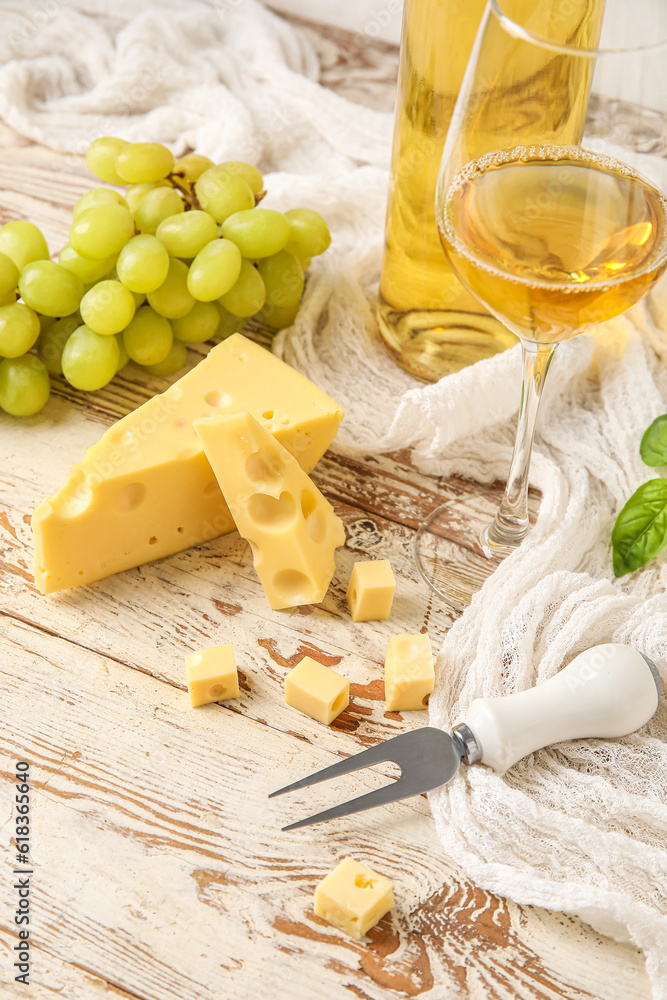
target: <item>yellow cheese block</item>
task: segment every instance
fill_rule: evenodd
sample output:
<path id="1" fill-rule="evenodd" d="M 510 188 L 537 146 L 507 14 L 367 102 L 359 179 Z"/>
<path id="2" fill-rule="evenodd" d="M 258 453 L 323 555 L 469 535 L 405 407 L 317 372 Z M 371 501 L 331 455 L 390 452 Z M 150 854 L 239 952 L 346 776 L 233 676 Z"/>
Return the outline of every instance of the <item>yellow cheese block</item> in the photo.
<path id="1" fill-rule="evenodd" d="M 284 682 L 286 704 L 321 722 L 329 726 L 349 705 L 349 680 L 333 670 L 306 656 L 286 675 Z"/>
<path id="2" fill-rule="evenodd" d="M 239 532 L 251 545 L 255 567 L 271 607 L 275 610 L 304 604 L 319 603 L 323 600 L 335 569 L 334 550 L 345 543 L 345 529 L 328 502 L 289 452 L 250 413 L 233 416 L 221 416 L 193 422 Z"/>
<path id="3" fill-rule="evenodd" d="M 240 697 L 239 680 L 232 643 L 229 643 L 192 652 L 185 657 L 187 683 L 192 707 L 197 707 L 217 701 Z"/>
<path id="4" fill-rule="evenodd" d="M 390 640 L 385 660 L 385 694 L 387 711 L 401 711 L 422 710 L 427 708 L 429 698 L 433 691 L 435 678 L 434 671 L 434 661 L 428 633 L 393 635 Z"/>
<path id="5" fill-rule="evenodd" d="M 354 564 L 347 590 L 346 598 L 353 622 L 363 622 L 371 620 L 385 620 L 389 618 L 396 588 L 396 582 L 389 560 L 361 560 Z"/>
<path id="6" fill-rule="evenodd" d="M 319 883 L 315 890 L 314 907 L 315 914 L 342 930 L 357 941 L 383 917 L 393 906 L 393 881 L 346 856 L 331 873 Z"/>
<path id="7" fill-rule="evenodd" d="M 212 349 L 205 359 L 162 394 L 154 397 L 112 426 L 73 468 L 55 495 L 37 506 L 32 518 L 35 550 L 34 573 L 37 586 L 44 594 L 87 583 L 196 545 L 233 529 L 231 516 L 193 426 L 193 421 L 214 414 L 248 412 L 309 472 L 335 436 L 344 411 L 321 390 L 263 348 L 237 333 Z"/>

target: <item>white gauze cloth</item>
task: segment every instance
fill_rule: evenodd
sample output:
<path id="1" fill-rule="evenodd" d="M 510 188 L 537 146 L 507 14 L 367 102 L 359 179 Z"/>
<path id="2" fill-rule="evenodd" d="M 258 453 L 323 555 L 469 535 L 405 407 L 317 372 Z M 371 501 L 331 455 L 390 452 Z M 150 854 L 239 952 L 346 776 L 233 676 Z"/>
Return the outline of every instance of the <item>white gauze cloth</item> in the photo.
<path id="1" fill-rule="evenodd" d="M 520 389 L 517 348 L 425 388 L 398 369 L 379 345 L 373 313 L 379 275 L 392 118 L 350 103 L 319 86 L 317 59 L 302 35 L 252 0 L 113 0 L 50 0 L 39 6 L 4 1 L 0 49 L 0 117 L 20 133 L 57 149 L 79 152 L 100 133 L 169 143 L 177 154 L 190 147 L 217 160 L 248 158 L 268 174 L 266 206 L 281 209 L 307 204 L 323 213 L 333 232 L 333 247 L 314 264 L 296 326 L 276 337 L 275 352 L 327 390 L 348 409 L 334 448 L 355 455 L 409 447 L 420 470 L 440 475 L 461 474 L 482 483 L 506 477 Z M 449 632 L 439 657 L 430 723 L 446 728 L 464 717 L 472 698 L 515 692 L 547 679 L 587 646 L 610 640 L 633 644 L 656 662 L 664 677 L 667 663 L 667 560 L 657 559 L 641 572 L 616 581 L 612 574 L 609 538 L 615 516 L 629 495 L 654 473 L 642 464 L 637 449 L 642 432 L 667 406 L 667 294 L 658 292 L 626 316 L 560 347 L 550 372 L 536 443 L 530 482 L 543 493 L 537 525 L 522 546 L 500 566 Z M 577 913 L 601 930 L 644 949 L 656 1000 L 667 1000 L 667 712 L 664 699 L 655 717 L 641 732 L 621 740 L 576 740 L 537 752 L 501 777 L 482 767 L 470 768 L 429 799 L 443 846 L 475 882 L 521 902 Z"/>

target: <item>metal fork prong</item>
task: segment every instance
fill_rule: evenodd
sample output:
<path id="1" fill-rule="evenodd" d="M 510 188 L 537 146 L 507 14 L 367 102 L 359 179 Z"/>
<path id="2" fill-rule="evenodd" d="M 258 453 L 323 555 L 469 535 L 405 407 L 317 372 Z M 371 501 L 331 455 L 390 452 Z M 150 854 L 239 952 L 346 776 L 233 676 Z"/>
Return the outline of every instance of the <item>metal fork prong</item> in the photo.
<path id="1" fill-rule="evenodd" d="M 387 804 L 410 796 L 414 793 L 398 779 L 390 784 L 291 824 L 283 827 L 283 831 L 293 830 L 298 828 L 366 810 L 381 805 Z"/>
<path id="2" fill-rule="evenodd" d="M 335 763 L 271 793 L 268 797 L 272 798 L 290 791 L 306 787 L 332 778 L 350 773 L 377 763 L 394 760 L 394 755 L 389 746 L 392 741 L 388 740 Z"/>

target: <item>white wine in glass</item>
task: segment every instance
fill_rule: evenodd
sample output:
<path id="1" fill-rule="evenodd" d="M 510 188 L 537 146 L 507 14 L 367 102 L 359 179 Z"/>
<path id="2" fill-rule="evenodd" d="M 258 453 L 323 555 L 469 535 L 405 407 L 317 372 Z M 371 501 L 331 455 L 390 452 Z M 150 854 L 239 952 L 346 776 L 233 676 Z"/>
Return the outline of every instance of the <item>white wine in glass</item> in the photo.
<path id="1" fill-rule="evenodd" d="M 527 499 L 530 458 L 540 397 L 556 344 L 624 312 L 650 290 L 667 268 L 667 121 L 667 4 L 646 0 L 639 11 L 622 0 L 607 0 L 602 38 L 595 49 L 562 43 L 511 19 L 506 11 L 514 0 L 490 0 L 474 46 L 446 141 L 436 197 L 436 222 L 448 261 L 463 284 L 522 341 L 523 381 L 516 441 L 503 501 L 492 523 L 476 537 L 459 544 L 450 540 L 470 498 L 437 507 L 417 534 L 416 549 L 419 568 L 433 589 L 455 608 L 465 607 L 476 587 L 480 559 L 499 560 L 519 545 L 529 530 Z M 572 95 L 571 108 L 586 99 L 589 111 L 579 143 L 566 145 L 556 139 L 564 111 L 563 93 Z M 505 38 L 501 84 L 498 69 L 498 38 Z"/>

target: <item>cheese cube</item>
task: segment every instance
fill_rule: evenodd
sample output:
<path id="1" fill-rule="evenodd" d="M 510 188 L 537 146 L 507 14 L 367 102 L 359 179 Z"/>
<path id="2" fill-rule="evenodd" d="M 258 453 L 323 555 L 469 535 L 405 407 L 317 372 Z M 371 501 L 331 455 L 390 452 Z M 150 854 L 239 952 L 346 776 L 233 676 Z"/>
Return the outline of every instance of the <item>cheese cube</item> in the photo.
<path id="1" fill-rule="evenodd" d="M 422 710 L 427 707 L 428 699 L 434 688 L 434 662 L 428 633 L 414 635 L 406 634 L 391 636 L 385 660 L 385 695 L 387 711 Z"/>
<path id="2" fill-rule="evenodd" d="M 353 622 L 359 622 L 373 620 L 386 620 L 390 615 L 396 584 L 389 560 L 356 561 L 352 571 L 347 591 L 346 598 Z"/>
<path id="3" fill-rule="evenodd" d="M 308 657 L 304 657 L 285 677 L 285 700 L 287 704 L 318 721 L 328 725 L 349 705 L 349 680 L 338 673 Z"/>
<path id="4" fill-rule="evenodd" d="M 354 938 L 358 940 L 393 907 L 393 881 L 346 856 L 332 872 L 319 883 L 315 891 L 314 910 L 316 914 Z"/>
<path id="5" fill-rule="evenodd" d="M 329 503 L 288 450 L 283 447 L 249 413 L 194 421 L 194 426 L 240 534 L 250 542 L 255 568 L 270 605 L 275 610 L 306 604 L 321 603 L 335 571 L 335 549 L 345 543 L 344 526 Z"/>
<path id="6" fill-rule="evenodd" d="M 186 657 L 186 674 L 191 705 L 195 707 L 227 699 L 239 697 L 239 683 L 233 648 L 231 643 L 190 653 Z"/>

